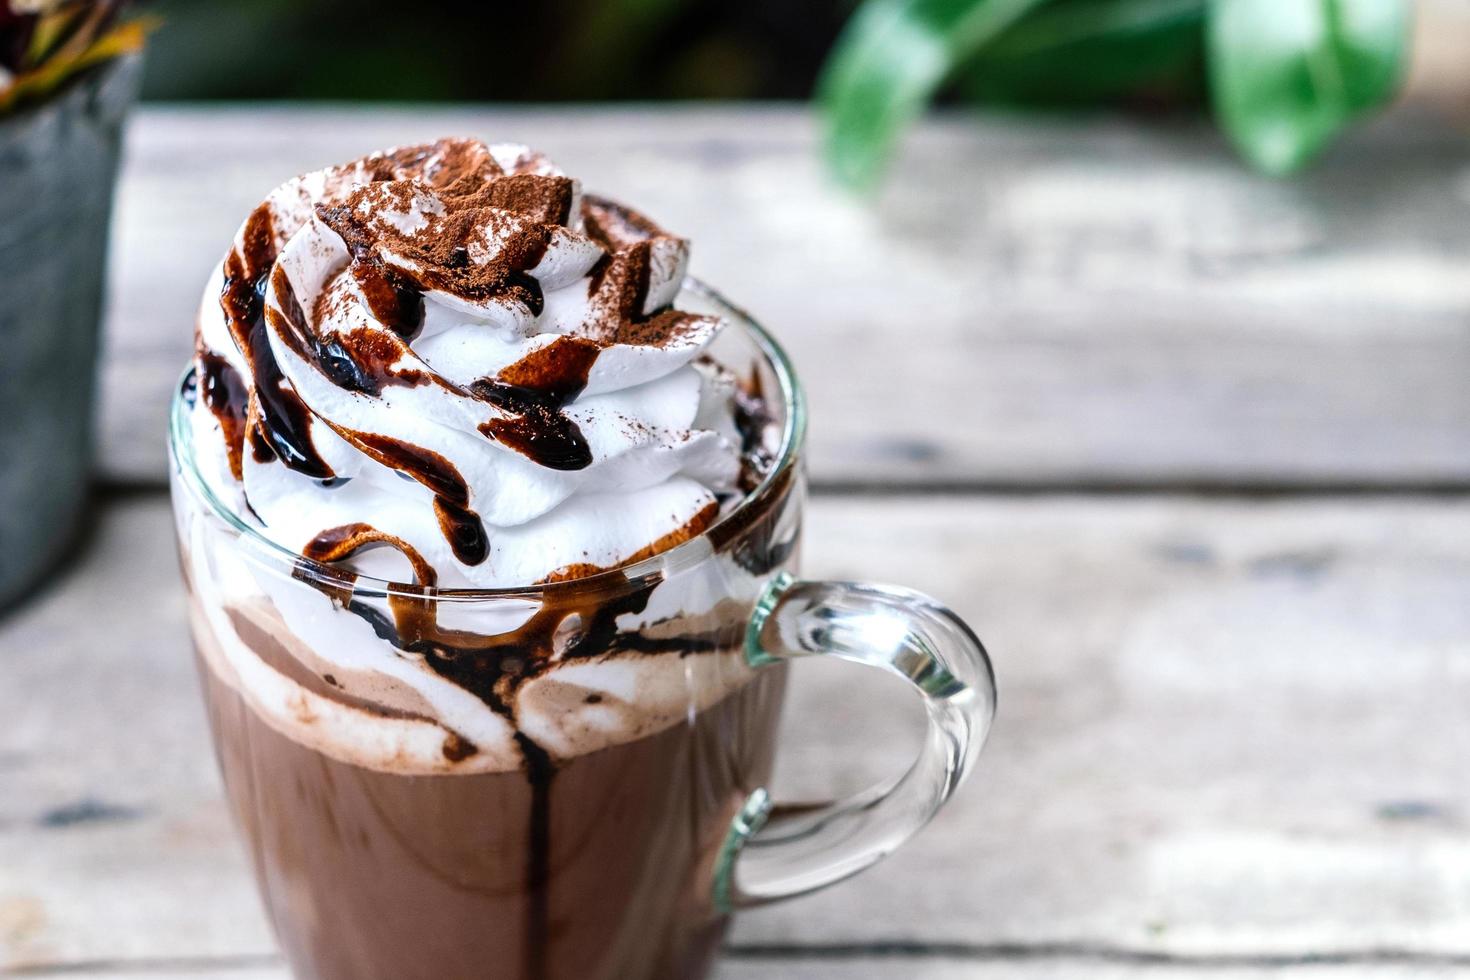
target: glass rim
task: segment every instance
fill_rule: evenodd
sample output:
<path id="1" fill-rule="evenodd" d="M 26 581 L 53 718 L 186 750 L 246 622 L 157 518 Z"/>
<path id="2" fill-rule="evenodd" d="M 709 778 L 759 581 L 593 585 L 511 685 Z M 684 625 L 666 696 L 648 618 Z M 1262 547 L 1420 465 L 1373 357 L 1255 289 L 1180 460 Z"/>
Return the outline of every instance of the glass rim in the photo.
<path id="1" fill-rule="evenodd" d="M 489 599 L 537 597 L 552 589 L 578 588 L 593 592 L 621 592 L 640 587 L 652 576 L 668 577 L 712 556 L 711 538 L 764 502 L 788 479 L 805 438 L 806 420 L 805 398 L 788 355 L 770 333 L 751 315 L 696 278 L 686 276 L 679 295 L 692 294 L 715 306 L 720 314 L 747 332 L 777 377 L 786 411 L 776 462 L 757 485 L 715 523 L 697 535 L 646 558 L 563 582 L 496 588 L 454 588 L 420 587 L 348 571 L 332 564 L 307 557 L 275 541 L 250 524 L 215 493 L 198 468 L 184 392 L 196 366 L 190 362 L 176 384 L 170 405 L 168 440 L 171 466 L 178 471 L 191 494 L 214 516 L 239 533 L 240 539 L 265 560 L 282 563 L 296 577 L 306 572 L 314 579 L 340 586 L 350 575 L 354 594 L 375 598 L 397 596 L 452 601 L 481 601 Z"/>

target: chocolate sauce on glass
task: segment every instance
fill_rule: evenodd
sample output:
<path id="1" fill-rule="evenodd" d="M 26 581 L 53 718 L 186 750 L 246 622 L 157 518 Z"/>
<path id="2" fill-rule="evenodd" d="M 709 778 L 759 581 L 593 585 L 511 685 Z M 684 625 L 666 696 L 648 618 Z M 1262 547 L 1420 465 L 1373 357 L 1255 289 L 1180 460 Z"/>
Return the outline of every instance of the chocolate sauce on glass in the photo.
<path id="1" fill-rule="evenodd" d="M 774 456 L 766 444 L 767 436 L 774 424 L 769 404 L 761 389 L 760 376 L 752 374 L 749 380 L 737 387 L 733 403 L 736 426 L 742 437 L 742 464 L 740 486 L 742 492 L 751 493 L 775 464 Z"/>

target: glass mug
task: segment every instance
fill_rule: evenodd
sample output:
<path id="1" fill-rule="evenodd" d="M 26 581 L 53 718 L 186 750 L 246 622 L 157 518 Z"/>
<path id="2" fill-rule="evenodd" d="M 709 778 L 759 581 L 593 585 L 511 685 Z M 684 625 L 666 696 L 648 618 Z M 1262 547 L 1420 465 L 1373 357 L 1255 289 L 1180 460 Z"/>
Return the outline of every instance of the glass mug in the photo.
<path id="1" fill-rule="evenodd" d="M 731 912 L 812 891 L 853 875 L 893 851 L 927 822 L 964 779 L 991 726 L 997 692 L 982 643 L 950 610 L 918 593 L 866 584 L 806 581 L 794 577 L 804 491 L 801 463 L 805 418 L 798 385 L 784 353 L 752 319 L 691 280 L 679 306 L 724 315 L 730 322 L 711 354 L 761 388 L 782 432 L 774 463 L 758 487 L 706 533 L 627 567 L 563 583 L 496 591 L 432 590 L 351 575 L 275 546 L 215 494 L 200 475 L 188 419 L 196 387 L 187 373 L 170 411 L 171 487 L 196 655 L 221 772 L 276 935 L 297 977 L 340 980 L 485 977 L 524 980 L 693 980 L 706 975 Z M 788 660 L 830 656 L 896 673 L 910 682 L 927 708 L 928 733 L 919 757 L 904 775 L 846 800 L 782 811 L 767 794 Z M 351 681 L 351 669 L 364 658 L 382 668 L 427 670 L 458 680 L 506 717 L 504 740 L 482 744 Z M 388 612 L 405 604 L 478 638 L 474 649 L 427 647 L 394 634 Z M 676 614 L 659 606 L 665 591 L 678 597 Z M 489 689 L 463 680 L 493 675 Z"/>

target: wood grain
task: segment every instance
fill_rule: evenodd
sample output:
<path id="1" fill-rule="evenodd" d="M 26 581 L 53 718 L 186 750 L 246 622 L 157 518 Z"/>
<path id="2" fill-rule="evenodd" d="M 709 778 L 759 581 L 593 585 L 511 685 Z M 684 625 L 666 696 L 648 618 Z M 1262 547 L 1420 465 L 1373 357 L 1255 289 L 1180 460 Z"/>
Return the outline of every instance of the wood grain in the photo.
<path id="1" fill-rule="evenodd" d="M 1080 950 L 1084 977 L 1153 964 L 1143 976 L 1182 977 L 1201 964 L 1245 977 L 1266 966 L 1325 956 L 1342 969 L 1322 977 L 1385 977 L 1470 963 L 1470 785 L 1463 777 L 1470 746 L 1470 548 L 1470 501 L 1463 497 L 1288 501 L 1202 501 L 1168 496 L 1130 499 L 1076 497 L 819 499 L 811 507 L 808 554 L 813 575 L 898 580 L 944 597 L 974 623 L 993 651 L 1002 689 L 1000 721 L 974 780 L 935 824 L 882 867 L 833 890 L 741 919 L 728 978 L 762 975 L 747 961 L 808 948 L 780 976 L 1067 976 L 1036 957 Z M 222 805 L 187 651 L 166 501 L 152 494 L 118 499 L 99 512 L 94 540 L 62 583 L 0 626 L 0 969 L 80 969 L 89 963 L 230 961 L 270 975 L 272 946 Z M 915 745 L 916 708 L 887 680 L 841 664 L 810 663 L 798 672 L 778 789 L 792 799 L 852 788 L 903 765 Z M 833 957 L 938 949 L 962 951 L 956 963 L 878 961 L 850 971 Z"/>
<path id="2" fill-rule="evenodd" d="M 1250 176 L 1203 126 L 945 117 L 916 131 L 881 201 L 863 204 L 833 189 L 817 167 L 813 120 L 800 108 L 480 109 L 145 108 L 132 125 L 113 244 L 114 274 L 101 414 L 103 477 L 125 483 L 161 484 L 164 405 L 186 355 L 200 288 L 242 217 L 281 178 L 386 145 L 453 133 L 519 139 L 542 146 L 593 187 L 631 200 L 695 241 L 694 269 L 763 319 L 790 348 L 812 394 L 812 469 L 819 484 L 994 486 L 1362 486 L 1470 484 L 1470 276 L 1470 183 L 1464 134 L 1408 116 L 1355 133 L 1305 178 L 1287 183 Z"/>
<path id="3" fill-rule="evenodd" d="M 844 958 L 815 962 L 774 957 L 756 960 L 728 959 L 717 967 L 711 980 L 946 980 L 1057 980 L 1064 977 L 1091 980 L 1193 980 L 1201 975 L 1201 966 L 1193 964 L 1151 965 L 1116 963 L 1085 958 L 1047 957 L 1036 960 L 981 961 L 946 958 Z M 291 980 L 285 966 L 265 967 L 247 964 L 152 964 L 135 968 L 124 966 L 67 970 L 64 974 L 21 972 L 17 976 L 63 976 L 77 980 Z M 1291 976 L 1303 980 L 1435 980 L 1457 976 L 1455 965 L 1405 964 L 1291 965 Z M 1266 980 L 1282 975 L 1273 967 L 1208 967 L 1211 980 Z"/>

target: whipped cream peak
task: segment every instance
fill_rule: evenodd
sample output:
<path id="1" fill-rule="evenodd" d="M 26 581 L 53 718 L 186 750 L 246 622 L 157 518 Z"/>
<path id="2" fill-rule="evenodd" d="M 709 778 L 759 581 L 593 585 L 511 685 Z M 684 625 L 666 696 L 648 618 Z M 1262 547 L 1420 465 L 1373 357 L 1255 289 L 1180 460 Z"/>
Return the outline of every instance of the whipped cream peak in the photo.
<path id="1" fill-rule="evenodd" d="M 688 261 L 689 243 L 622 205 L 589 194 L 543 156 L 521 145 L 444 140 L 388 151 L 286 181 L 246 219 L 204 295 L 196 337 L 199 395 L 193 416 L 206 479 L 259 523 L 263 534 L 301 554 L 379 578 L 442 587 L 498 588 L 564 580 L 645 557 L 704 531 L 740 496 L 745 438 L 735 418 L 736 379 L 707 354 L 724 321 L 675 308 Z"/>

